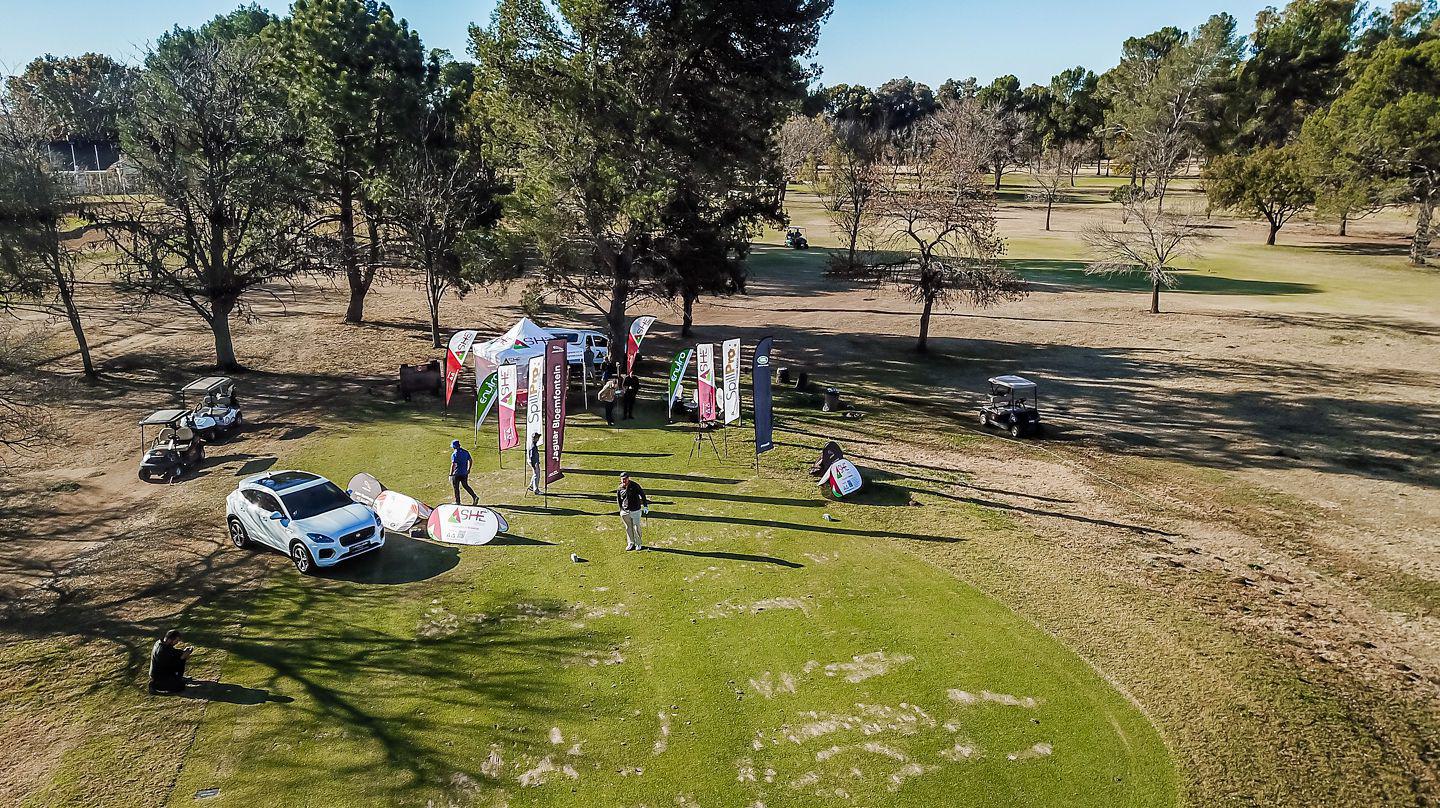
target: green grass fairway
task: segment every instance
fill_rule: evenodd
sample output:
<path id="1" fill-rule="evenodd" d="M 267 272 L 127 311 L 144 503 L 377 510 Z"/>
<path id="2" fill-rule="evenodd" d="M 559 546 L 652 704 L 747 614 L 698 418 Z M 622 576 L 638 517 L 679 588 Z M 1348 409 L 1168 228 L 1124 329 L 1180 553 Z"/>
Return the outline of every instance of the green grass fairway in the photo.
<path id="1" fill-rule="evenodd" d="M 591 414 L 573 415 L 567 437 L 569 475 L 553 489 L 548 513 L 523 488 L 518 450 L 497 470 L 493 422 L 482 434 L 473 483 L 510 521 L 515 537 L 500 546 L 454 548 L 394 535 L 381 554 L 317 578 L 301 578 L 278 553 L 255 556 L 273 569 L 263 590 L 243 604 L 214 602 L 187 625 L 198 646 L 227 654 L 220 700 L 210 704 L 173 795 L 173 805 L 739 806 L 894 805 L 1154 806 L 1175 803 L 1175 778 L 1165 746 L 1146 718 L 1079 658 L 980 592 L 904 551 L 909 542 L 963 542 L 978 531 L 1020 530 L 995 512 L 934 496 L 913 507 L 903 478 L 881 475 L 855 502 L 827 503 L 800 468 L 812 452 L 790 444 L 767 456 L 759 478 L 749 464 L 748 427 L 731 434 L 729 460 L 687 460 L 692 434 L 648 419 L 612 430 Z M 370 470 L 389 486 L 433 502 L 446 498 L 447 441 L 471 436 L 462 412 L 449 417 L 403 412 L 330 428 L 276 466 L 309 468 L 343 483 L 356 471 Z M 610 492 L 620 469 L 634 472 L 657 501 L 645 530 L 650 552 L 627 553 Z M 196 803 L 198 790 L 219 788 L 219 794 Z"/>

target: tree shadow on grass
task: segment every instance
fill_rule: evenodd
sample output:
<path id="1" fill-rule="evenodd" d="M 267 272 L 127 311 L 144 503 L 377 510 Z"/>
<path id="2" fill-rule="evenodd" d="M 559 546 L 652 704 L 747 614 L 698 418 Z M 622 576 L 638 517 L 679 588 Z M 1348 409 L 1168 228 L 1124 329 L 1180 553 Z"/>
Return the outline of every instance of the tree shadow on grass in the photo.
<path id="1" fill-rule="evenodd" d="M 1021 275 L 1025 280 L 1048 285 L 1049 290 L 1086 290 L 1145 292 L 1150 290 L 1149 281 L 1137 274 L 1111 275 L 1089 274 L 1085 273 L 1086 263 L 1072 260 L 1014 258 L 1000 261 L 1005 267 Z M 1258 296 L 1316 294 L 1322 290 L 1314 284 L 1234 278 L 1211 273 L 1182 269 L 1176 271 L 1177 286 L 1166 293 Z M 1046 291 L 1046 288 L 1036 288 L 1031 291 Z"/>
<path id="2" fill-rule="evenodd" d="M 830 524 L 823 526 L 814 526 L 791 522 L 735 517 L 726 517 L 692 514 L 653 513 L 650 518 L 678 521 L 688 521 L 746 526 L 759 528 L 789 530 L 818 534 L 837 534 L 873 538 L 945 543 L 959 543 L 967 540 L 960 537 L 949 537 L 875 530 L 867 530 L 836 527 Z"/>
<path id="3" fill-rule="evenodd" d="M 737 553 L 720 551 L 708 552 L 666 547 L 653 547 L 646 547 L 647 551 L 696 557 L 747 562 L 771 564 L 791 569 L 804 568 L 802 564 L 771 556 Z"/>
<path id="4" fill-rule="evenodd" d="M 821 503 L 814 500 L 786 497 L 773 497 L 739 494 L 724 492 L 692 491 L 673 489 L 656 489 L 649 489 L 647 493 L 663 496 L 670 496 L 685 499 L 702 499 L 797 507 L 818 507 Z"/>
<path id="5" fill-rule="evenodd" d="M 642 482 L 646 479 L 660 479 L 684 482 L 690 482 L 720 485 L 738 485 L 745 481 L 737 479 L 710 477 L 693 474 L 681 474 L 650 472 L 639 470 L 628 470 L 638 480 Z M 566 474 L 573 474 L 612 477 L 618 481 L 621 470 L 597 469 L 567 469 Z"/>

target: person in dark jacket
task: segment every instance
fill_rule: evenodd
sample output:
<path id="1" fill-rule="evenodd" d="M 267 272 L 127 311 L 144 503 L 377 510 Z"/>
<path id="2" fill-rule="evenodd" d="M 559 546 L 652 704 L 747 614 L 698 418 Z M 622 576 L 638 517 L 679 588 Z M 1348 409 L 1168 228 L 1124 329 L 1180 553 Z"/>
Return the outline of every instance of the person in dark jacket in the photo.
<path id="1" fill-rule="evenodd" d="M 542 452 L 541 448 L 542 434 L 535 434 L 527 451 L 527 462 L 531 471 L 531 476 L 529 488 L 532 493 L 541 493 L 541 466 Z"/>
<path id="2" fill-rule="evenodd" d="M 628 420 L 635 418 L 633 412 L 640 384 L 639 379 L 637 374 L 632 373 L 624 376 L 623 387 L 623 419 Z"/>
<path id="3" fill-rule="evenodd" d="M 642 550 L 641 533 L 643 516 L 648 513 L 648 496 L 639 483 L 630 479 L 628 473 L 622 473 L 617 491 L 617 503 L 625 530 L 627 542 L 626 550 Z"/>
<path id="4" fill-rule="evenodd" d="M 454 489 L 455 505 L 461 505 L 460 492 L 462 486 L 472 499 L 472 505 L 478 505 L 478 497 L 468 483 L 468 477 L 473 463 L 471 454 L 462 447 L 459 440 L 452 440 L 451 445 L 452 452 L 451 457 L 450 480 Z"/>
<path id="5" fill-rule="evenodd" d="M 603 383 L 617 377 L 618 373 L 618 367 L 616 361 L 612 358 L 607 356 L 600 369 L 600 381 Z"/>
<path id="6" fill-rule="evenodd" d="M 166 632 L 163 638 L 156 641 L 152 649 L 149 683 L 149 691 L 153 694 L 170 694 L 183 692 L 186 685 L 185 667 L 188 660 L 194 651 L 193 647 L 179 648 L 180 631 L 173 629 Z"/>

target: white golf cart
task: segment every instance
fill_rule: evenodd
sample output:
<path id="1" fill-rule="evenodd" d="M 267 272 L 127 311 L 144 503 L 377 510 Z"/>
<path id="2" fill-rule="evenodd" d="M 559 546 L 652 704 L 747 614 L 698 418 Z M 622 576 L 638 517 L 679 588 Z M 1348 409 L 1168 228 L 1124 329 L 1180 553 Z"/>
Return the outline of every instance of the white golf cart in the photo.
<path id="1" fill-rule="evenodd" d="M 1014 437 L 1039 434 L 1042 430 L 1038 408 L 1038 389 L 1035 383 L 1019 376 L 1007 375 L 989 378 L 990 391 L 988 399 L 980 406 L 980 419 L 982 426 L 1006 429 Z"/>
<path id="2" fill-rule="evenodd" d="M 221 376 L 210 376 L 193 381 L 180 389 L 181 405 L 191 411 L 191 426 L 203 440 L 216 443 L 241 427 L 242 415 L 235 393 L 235 383 L 232 378 Z"/>
<path id="3" fill-rule="evenodd" d="M 181 409 L 158 410 L 140 421 L 142 455 L 138 475 L 140 480 L 148 482 L 154 477 L 170 483 L 178 481 L 187 471 L 198 466 L 204 459 L 203 442 L 189 425 L 191 413 Z M 147 427 L 158 427 L 151 440 L 147 441 Z"/>

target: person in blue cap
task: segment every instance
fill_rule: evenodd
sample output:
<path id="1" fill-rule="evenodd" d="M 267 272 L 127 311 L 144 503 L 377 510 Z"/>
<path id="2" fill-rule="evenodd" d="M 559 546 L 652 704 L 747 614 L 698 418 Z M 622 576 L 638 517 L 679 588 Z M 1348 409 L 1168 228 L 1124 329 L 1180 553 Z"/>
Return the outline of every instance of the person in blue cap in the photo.
<path id="1" fill-rule="evenodd" d="M 468 483 L 468 477 L 472 462 L 472 458 L 469 452 L 462 447 L 460 441 L 454 439 L 451 444 L 452 452 L 451 459 L 450 480 L 454 489 L 455 504 L 461 504 L 460 495 L 461 486 L 472 497 L 472 505 L 478 505 L 478 497 Z"/>

